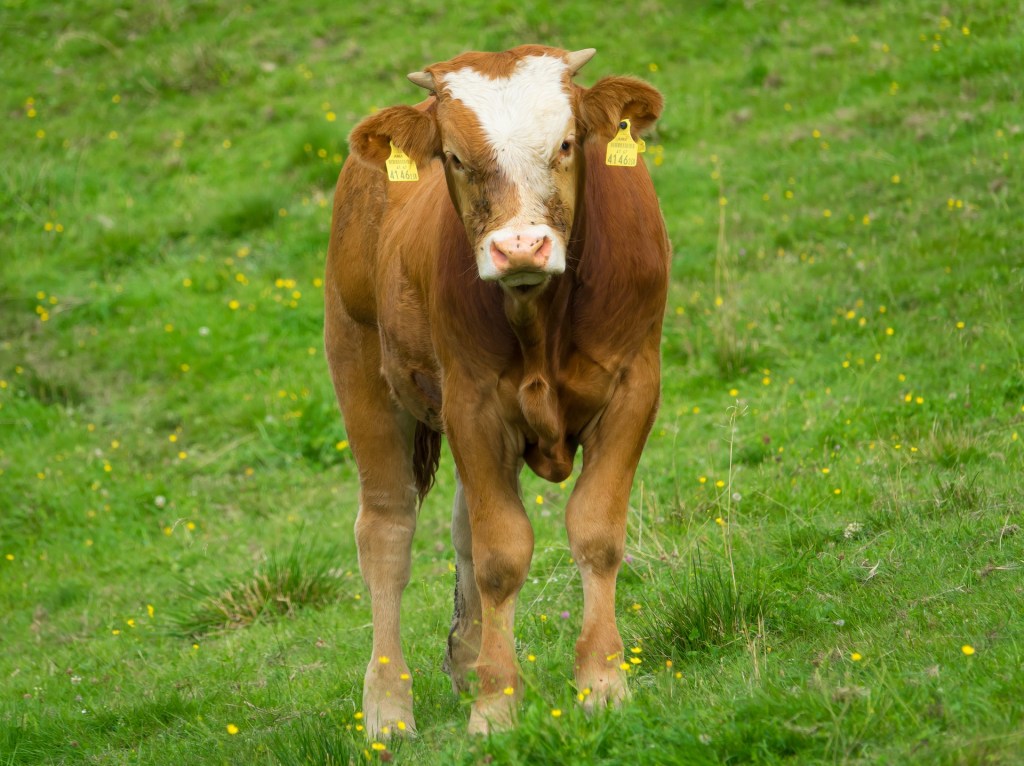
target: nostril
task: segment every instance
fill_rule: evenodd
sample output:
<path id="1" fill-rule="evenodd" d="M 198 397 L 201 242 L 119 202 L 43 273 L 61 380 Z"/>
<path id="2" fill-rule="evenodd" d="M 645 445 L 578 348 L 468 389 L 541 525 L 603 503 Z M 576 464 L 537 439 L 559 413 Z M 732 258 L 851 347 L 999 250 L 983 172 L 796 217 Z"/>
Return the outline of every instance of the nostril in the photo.
<path id="1" fill-rule="evenodd" d="M 533 254 L 533 258 L 535 265 L 543 267 L 547 262 L 550 256 L 552 246 L 550 238 L 545 237 L 541 241 L 541 243 Z"/>
<path id="2" fill-rule="evenodd" d="M 493 263 L 497 268 L 502 269 L 508 266 L 509 260 L 508 256 L 500 249 L 496 243 L 492 242 L 490 248 L 490 255 Z"/>

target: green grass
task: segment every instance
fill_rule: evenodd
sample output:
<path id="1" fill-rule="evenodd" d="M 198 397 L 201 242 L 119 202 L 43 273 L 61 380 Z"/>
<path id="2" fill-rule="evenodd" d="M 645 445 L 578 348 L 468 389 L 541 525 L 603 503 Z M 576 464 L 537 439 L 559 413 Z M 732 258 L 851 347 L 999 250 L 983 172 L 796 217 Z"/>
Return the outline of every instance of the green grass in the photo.
<path id="1" fill-rule="evenodd" d="M 89 0 L 64 4 L 0 1 L 0 614 L 0 764 L 344 764 L 388 757 L 364 743 L 356 715 L 370 643 L 369 608 L 352 541 L 357 478 L 322 356 L 320 294 L 333 188 L 351 126 L 373 108 L 420 98 L 404 74 L 467 49 L 499 50 L 528 40 L 600 51 L 579 77 L 585 85 L 611 73 L 640 75 L 665 92 L 667 107 L 647 154 L 674 246 L 661 412 L 638 472 L 618 605 L 633 667 L 629 704 L 588 719 L 577 707 L 571 667 L 582 597 L 560 518 L 570 489 L 523 476 L 538 543 L 516 626 L 527 691 L 518 730 L 488 739 L 466 739 L 468 701 L 454 698 L 440 666 L 450 617 L 453 555 L 446 542 L 453 485 L 449 456 L 421 513 L 404 613 L 405 647 L 415 680 L 419 737 L 386 751 L 399 763 L 858 763 L 1017 764 L 1024 749 L 1024 580 L 1024 440 L 1024 227 L 1019 212 L 1024 6 L 1010 0 L 874 2 L 584 4 L 520 2 L 357 4 Z"/>

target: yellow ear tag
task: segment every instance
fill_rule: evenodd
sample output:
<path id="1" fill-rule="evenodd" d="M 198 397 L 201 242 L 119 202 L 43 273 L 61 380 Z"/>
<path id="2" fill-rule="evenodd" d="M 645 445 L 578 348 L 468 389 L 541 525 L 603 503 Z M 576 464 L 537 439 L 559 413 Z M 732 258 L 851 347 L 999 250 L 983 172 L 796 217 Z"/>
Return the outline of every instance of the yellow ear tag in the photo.
<path id="1" fill-rule="evenodd" d="M 419 180 L 416 164 L 405 152 L 396 146 L 393 142 L 390 142 L 391 153 L 385 164 L 387 169 L 389 182 L 413 182 Z"/>
<path id="2" fill-rule="evenodd" d="M 619 122 L 619 130 L 615 137 L 608 143 L 606 151 L 606 166 L 633 167 L 637 164 L 638 144 L 633 139 L 630 132 L 630 122 L 627 118 Z"/>

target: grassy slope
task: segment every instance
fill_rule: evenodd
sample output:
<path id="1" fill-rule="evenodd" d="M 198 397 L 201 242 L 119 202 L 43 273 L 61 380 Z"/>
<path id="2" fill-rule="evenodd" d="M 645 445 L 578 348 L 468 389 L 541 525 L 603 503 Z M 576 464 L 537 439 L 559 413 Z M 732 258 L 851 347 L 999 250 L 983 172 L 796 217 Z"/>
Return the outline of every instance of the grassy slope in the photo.
<path id="1" fill-rule="evenodd" d="M 590 8 L 581 3 L 468 3 L 456 14 L 422 1 L 386 9 L 315 2 L 300 14 L 284 5 L 102 2 L 45 6 L 8 0 L 0 5 L 2 100 L 0 183 L 0 614 L 0 763 L 319 762 L 363 757 L 353 718 L 369 643 L 368 608 L 351 541 L 356 481 L 320 352 L 319 274 L 326 247 L 329 199 L 350 125 L 375 106 L 418 99 L 403 73 L 468 48 L 498 49 L 529 40 L 600 50 L 581 80 L 609 73 L 641 74 L 665 92 L 669 105 L 649 154 L 677 255 L 665 335 L 664 407 L 638 475 L 630 550 L 620 589 L 623 630 L 640 642 L 634 701 L 623 712 L 587 721 L 574 711 L 569 669 L 581 595 L 558 520 L 568 489 L 525 478 L 539 543 L 520 611 L 521 654 L 531 691 L 519 731 L 487 742 L 463 740 L 466 712 L 439 670 L 451 589 L 446 523 L 452 483 L 446 468 L 423 512 L 405 618 L 422 739 L 399 747 L 396 758 L 415 762 L 622 762 L 846 762 L 1013 763 L 1022 742 L 1021 546 L 1024 395 L 1021 223 L 1012 201 L 1021 182 L 1021 3 L 979 0 L 945 11 L 936 3 L 711 3 L 685 11 L 660 2 Z M 248 583 L 268 559 L 326 587 L 294 598 L 324 607 L 195 640 L 181 635 L 201 595 Z M 728 541 L 740 595 L 734 622 Z"/>

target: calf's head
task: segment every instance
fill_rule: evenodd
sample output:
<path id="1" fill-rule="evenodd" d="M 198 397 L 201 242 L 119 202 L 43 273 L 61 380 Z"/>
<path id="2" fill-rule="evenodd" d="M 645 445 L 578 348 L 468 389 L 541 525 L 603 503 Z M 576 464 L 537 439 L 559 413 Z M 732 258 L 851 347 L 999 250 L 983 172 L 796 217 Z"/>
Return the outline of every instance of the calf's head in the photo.
<path id="1" fill-rule="evenodd" d="M 571 78 L 595 54 L 594 48 L 573 52 L 539 46 L 523 46 L 501 53 L 467 53 L 409 75 L 409 79 L 435 96 L 417 107 L 399 106 L 383 110 L 359 123 L 350 136 L 351 150 L 361 160 L 382 170 L 393 143 L 422 167 L 435 159 L 443 162 L 450 197 L 463 223 L 481 278 L 521 293 L 563 272 L 585 177 L 583 146 L 587 140 L 610 141 L 623 119 L 630 119 L 634 136 L 652 124 L 661 112 L 662 96 L 645 82 L 625 77 L 606 77 L 587 90 L 575 84 Z"/>

